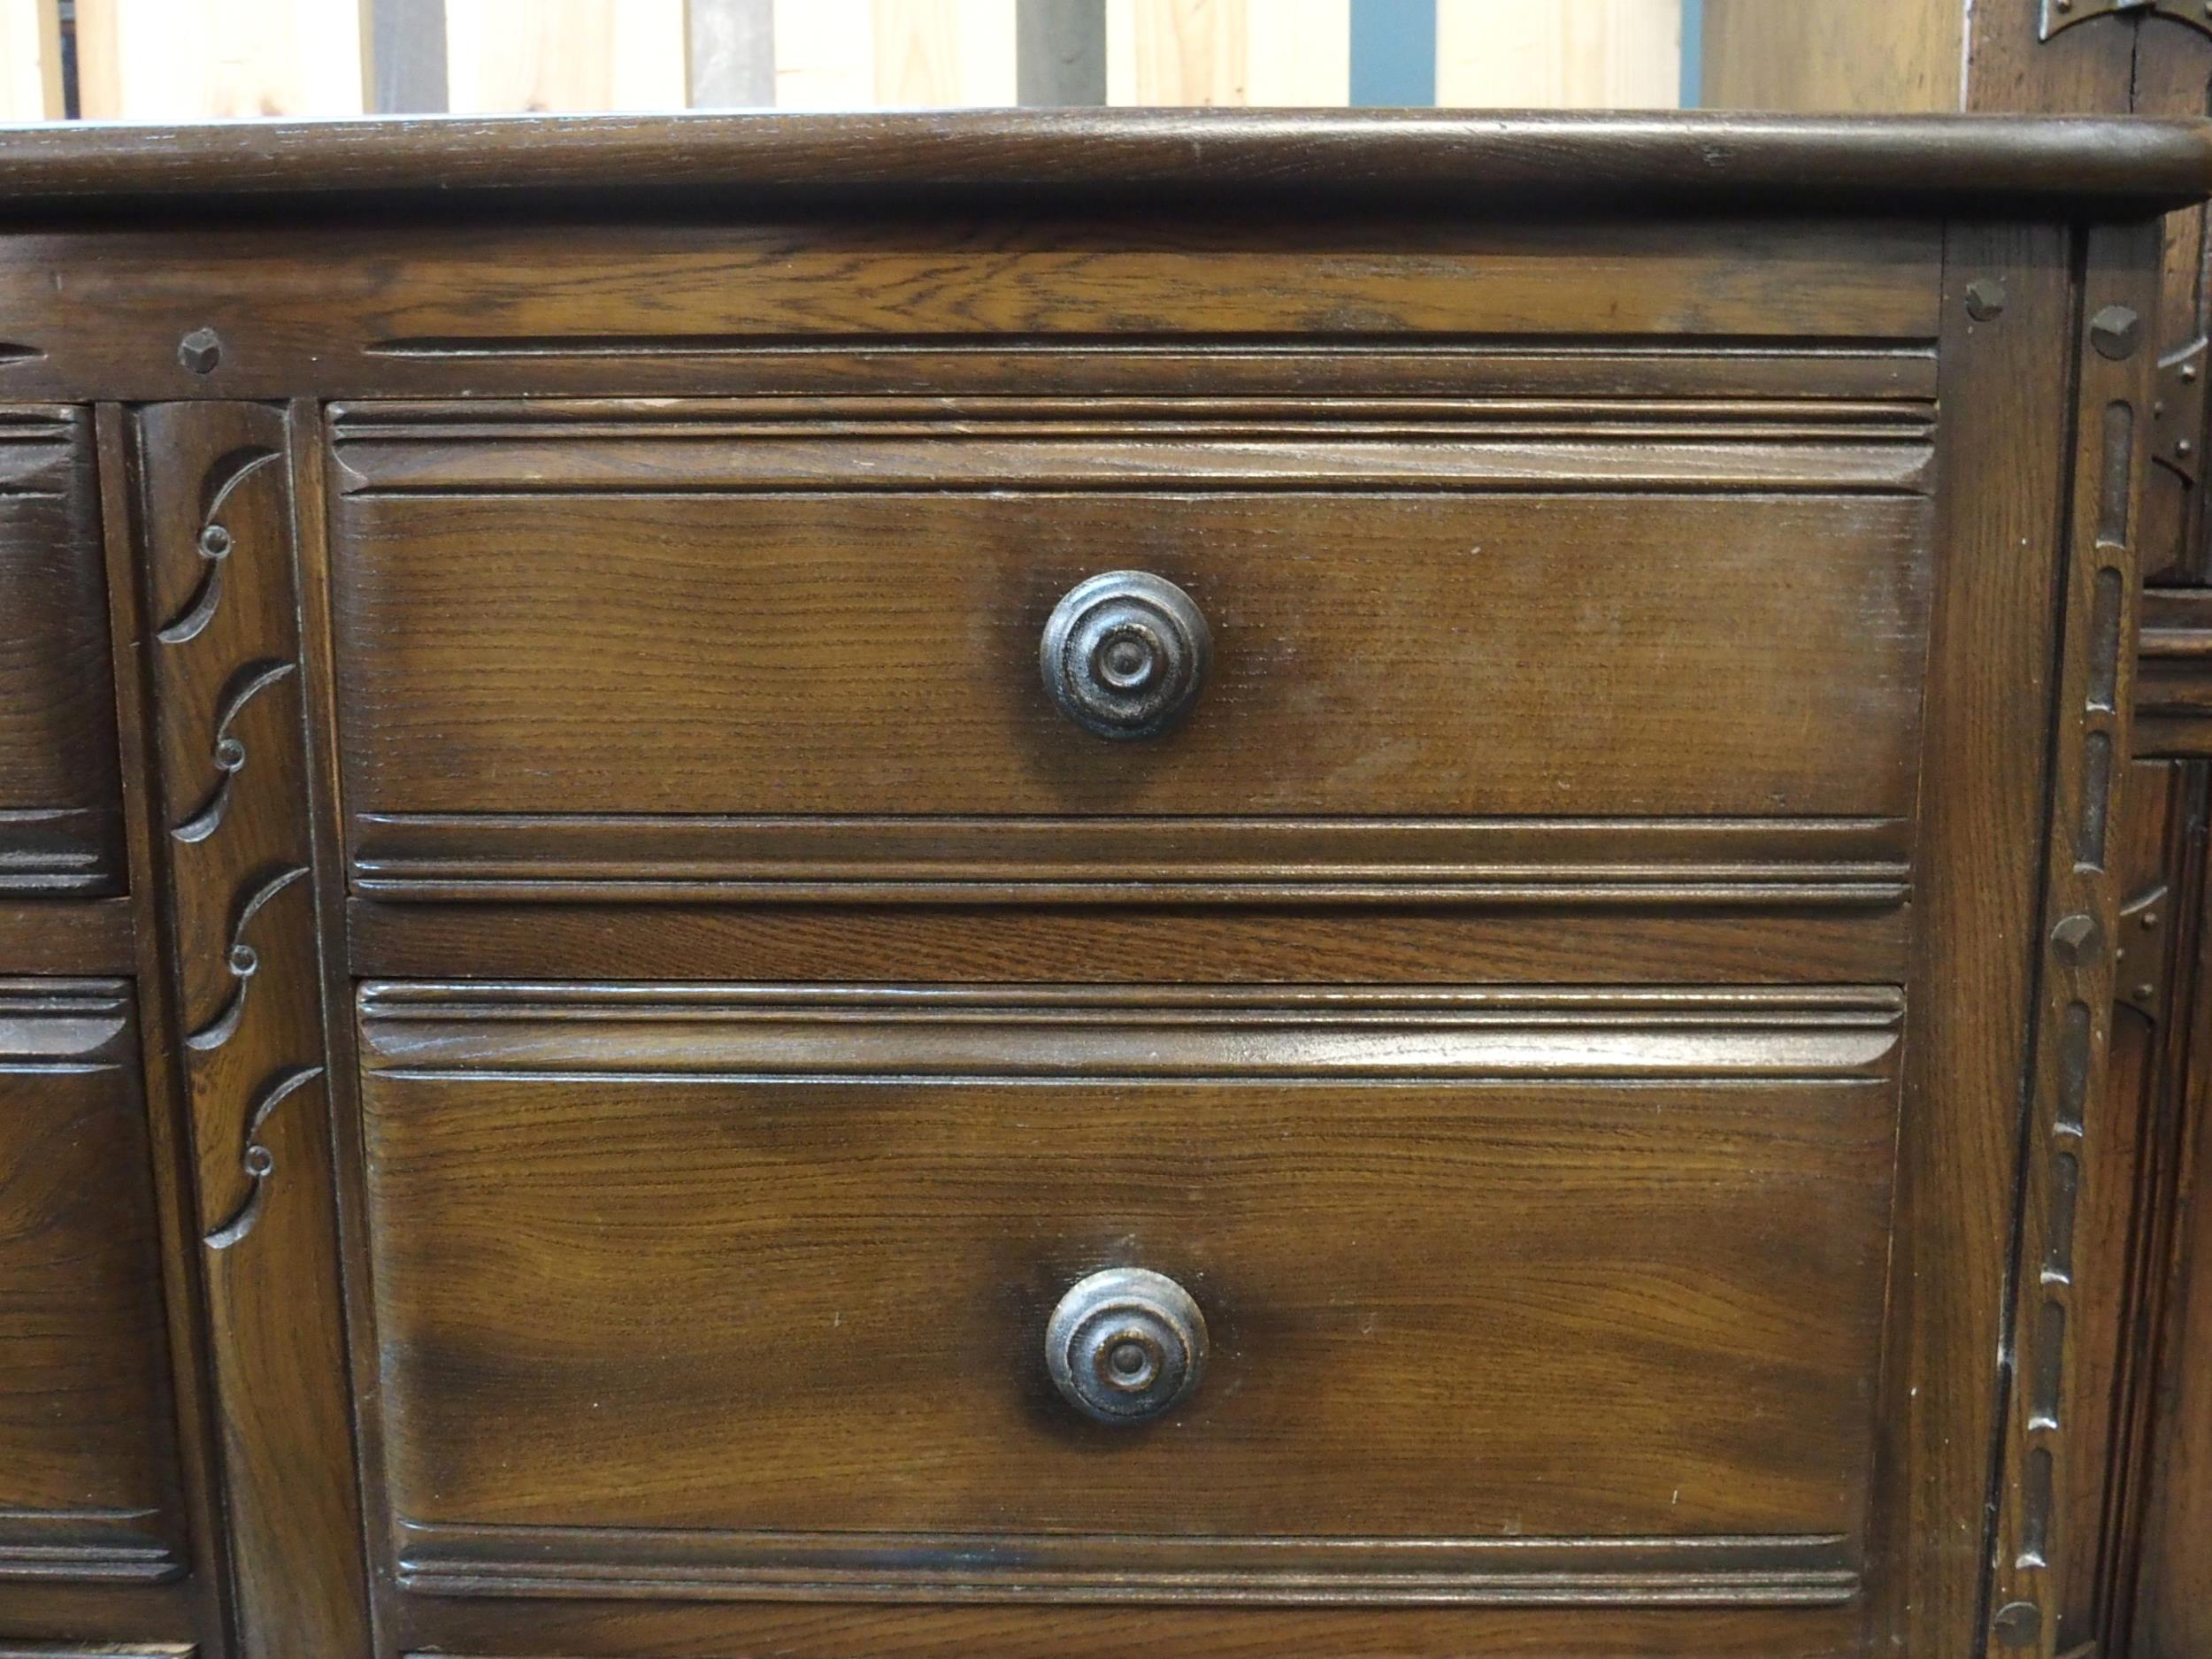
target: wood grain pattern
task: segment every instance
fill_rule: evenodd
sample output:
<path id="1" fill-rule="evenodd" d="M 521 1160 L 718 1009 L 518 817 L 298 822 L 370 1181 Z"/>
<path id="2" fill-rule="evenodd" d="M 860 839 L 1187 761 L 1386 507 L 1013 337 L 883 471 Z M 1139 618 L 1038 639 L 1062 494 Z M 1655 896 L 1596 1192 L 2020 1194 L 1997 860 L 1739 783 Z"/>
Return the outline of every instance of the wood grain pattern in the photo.
<path id="1" fill-rule="evenodd" d="M 1683 12 L 1680 0 L 1552 0 L 1545 4 L 1498 7 L 1475 0 L 1439 0 L 1436 9 L 1436 103 L 1443 106 L 1502 108 L 1663 109 L 1676 107 L 1680 98 Z M 1714 107 L 1730 107 L 1729 102 L 1715 98 Z"/>
<path id="2" fill-rule="evenodd" d="M 464 202 L 480 193 L 600 208 L 717 200 L 809 211 L 864 204 L 1008 203 L 1032 211 L 1086 202 L 1157 211 L 1164 204 L 1377 210 L 1512 204 L 1558 211 L 1698 205 L 1728 213 L 1851 208 L 1865 213 L 1932 216 L 1947 206 L 2066 214 L 2092 204 L 2117 216 L 2183 206 L 2212 190 L 2212 137 L 2202 121 L 2026 119 L 1992 123 L 1898 116 L 1874 125 L 1846 119 L 1709 112 L 1469 115 L 1440 111 L 1033 110 L 820 116 L 630 117 L 265 125 L 250 130 L 151 127 L 122 131 L 64 126 L 13 134 L 0 168 L 0 186 L 13 214 L 71 200 L 128 218 L 152 198 L 202 204 L 264 196 Z"/>
<path id="3" fill-rule="evenodd" d="M 1890 112 L 1957 111 L 1964 107 L 1963 65 L 1968 8 L 1962 0 L 1863 0 L 1855 5 L 1775 4 L 1770 0 L 1703 0 L 1701 100 L 1709 109 Z"/>
<path id="4" fill-rule="evenodd" d="M 144 645 L 154 689 L 174 1007 L 190 1113 L 241 1659 L 288 1659 L 303 1651 L 359 1651 L 367 1634 L 336 1261 L 317 942 L 310 888 L 289 484 L 282 413 L 262 405 L 157 405 L 137 413 L 138 525 L 151 636 Z"/>
<path id="5" fill-rule="evenodd" d="M 1869 1638 L 1909 1652 L 1963 1653 L 1978 1649 L 1993 1447 L 1999 1422 L 1996 1373 L 2028 1043 L 2046 798 L 2044 769 L 2055 645 L 2051 560 L 2021 557 L 2057 534 L 2068 458 L 2072 352 L 2070 238 L 2049 229 L 1993 227 L 1954 229 L 1947 247 L 1938 539 L 1945 549 L 1933 601 L 1904 1081 L 1886 1395 Z M 1975 321 L 1964 308 L 1968 285 L 2001 273 L 2009 299 L 1995 326 Z"/>
<path id="6" fill-rule="evenodd" d="M 358 8 L 296 0 L 78 0 L 76 37 L 82 114 L 90 119 L 150 121 L 282 117 L 326 119 L 360 114 L 365 107 Z"/>
<path id="7" fill-rule="evenodd" d="M 0 408 L 0 900 L 38 895 L 107 895 L 123 890 L 114 702 L 108 665 L 108 637 L 89 423 L 83 411 L 46 407 Z"/>
<path id="8" fill-rule="evenodd" d="M 1271 908 L 1218 905 L 986 907 L 965 906 L 626 905 L 590 902 L 445 905 L 356 901 L 348 910 L 351 970 L 362 977 L 593 979 L 616 963 L 626 979 L 982 981 L 1013 979 L 1078 979 L 1103 984 L 1155 979 L 1263 983 L 1305 974 L 1328 980 L 1390 979 L 1452 983 L 1493 979 L 1617 984 L 1669 979 L 1691 964 L 1715 978 L 1756 984 L 1838 978 L 1865 983 L 1895 979 L 1901 972 L 1912 916 L 1902 905 L 1825 910 L 1784 904 L 1724 908 L 1504 906 Z"/>
<path id="9" fill-rule="evenodd" d="M 221 1520 L 223 1499 L 199 1245 L 199 1208 L 193 1179 L 193 1134 L 178 1052 L 173 979 L 170 972 L 162 877 L 165 864 L 150 718 L 151 674 L 142 644 L 148 635 L 142 586 L 136 471 L 126 411 L 111 404 L 95 411 L 106 588 L 111 618 L 130 894 L 129 939 L 157 1222 L 170 1368 L 191 1572 L 174 1590 L 179 1608 L 145 1609 L 141 1594 L 75 1609 L 26 1609 L 19 1629 L 64 1630 L 117 1640 L 196 1634 L 207 1659 L 227 1659 L 230 1653 L 229 1546 Z"/>
<path id="10" fill-rule="evenodd" d="M 1016 0 L 872 0 L 874 103 L 884 107 L 1010 106 L 1018 103 Z"/>
<path id="11" fill-rule="evenodd" d="M 2199 756 L 2212 752 L 2212 593 L 2186 589 L 2149 589 L 2142 598 L 2136 695 L 2137 726 L 2131 737 L 2137 754 L 2147 756 Z"/>
<path id="12" fill-rule="evenodd" d="M 0 303 L 27 355 L 0 369 L 20 395 L 149 398 L 641 391 L 975 391 L 1033 398 L 1047 391 L 1227 396 L 1246 389 L 1296 399 L 1320 391 L 1458 396 L 1494 384 L 1506 396 L 1559 396 L 1616 383 L 1630 396 L 1710 396 L 1739 384 L 1748 397 L 1904 393 L 1930 376 L 1932 231 L 1893 219 L 1853 225 L 1724 220 L 1689 238 L 1641 223 L 1316 221 L 1286 249 L 1278 228 L 1249 218 L 1163 219 L 978 220 L 974 216 L 612 227 L 420 223 L 401 239 L 362 225 L 320 227 L 311 245 L 269 227 L 197 226 L 181 258 L 175 238 L 126 229 L 0 239 Z M 229 351 L 204 375 L 179 361 L 179 341 L 201 327 L 253 349 Z M 131 275 L 152 262 L 169 273 L 158 293 Z"/>
<path id="13" fill-rule="evenodd" d="M 2139 562 L 2137 535 L 2155 349 L 2147 320 L 2155 314 L 2158 248 L 2155 226 L 2089 233 L 2089 267 L 2081 303 L 2062 591 L 2062 653 L 2055 687 L 2039 992 L 2011 1313 L 2006 1337 L 2008 1407 L 1985 1652 L 2032 1646 L 2047 1659 L 2056 1651 L 2067 1552 L 2095 1546 L 2065 1532 L 2060 1502 L 2070 1476 L 2074 1415 L 2094 1408 L 2067 1390 L 2081 1327 L 2095 1324 L 2079 1309 L 2075 1251 L 2080 1210 L 2101 1204 L 2100 1187 L 2116 1173 L 2091 1161 L 2084 1113 L 2101 1094 L 2115 997 L 2112 949 L 2121 927 L 2110 822 L 2119 805 L 2121 757 L 2128 755 Z"/>
<path id="14" fill-rule="evenodd" d="M 680 110 L 687 104 L 686 30 L 682 0 L 444 0 L 449 109 L 461 112 Z"/>
<path id="15" fill-rule="evenodd" d="M 2151 947 L 2112 948 L 2142 829 L 2114 805 L 2128 757 L 2130 557 L 2148 526 L 2135 493 L 2188 461 L 2131 382 L 2121 421 L 2099 365 L 2162 348 L 2101 313 L 2199 256 L 2112 221 L 2212 183 L 2203 126 L 1075 116 L 447 126 L 384 134 L 27 138 L 0 158 L 0 390 L 80 467 L 96 426 L 127 873 L 105 897 L 8 900 L 0 938 L 30 972 L 135 974 L 156 1280 L 142 1345 L 174 1419 L 165 1580 L 12 1578 L 0 1647 L 200 1647 L 208 1659 L 477 1654 L 561 1659 L 1087 1659 L 1141 1644 L 1205 1658 L 1971 1655 L 1986 1640 L 2127 1652 L 2123 1591 L 2142 1551 L 2147 1629 L 2176 1632 L 2189 1540 L 2122 1513 L 2194 1451 L 2148 1399 L 2155 1302 L 2195 1306 L 2153 1193 L 2189 1190 L 2188 1116 L 2138 1123 L 2094 1075 L 2108 993 L 2160 1007 Z M 1158 569 L 1205 611 L 1217 672 L 1190 721 L 1158 746 L 1105 746 L 1054 713 L 1035 663 L 1041 618 L 1076 580 L 1114 565 Z M 1043 1366 L 1041 1323 L 1072 1282 L 1106 1265 L 1152 1266 L 1193 1288 L 1212 1329 L 1209 1376 L 1163 1423 L 1125 1435 L 1074 1417 Z M 2139 20 L 2103 16 L 2008 63 L 2013 95 L 2108 80 Z M 2146 660 L 2181 685 L 2199 618 L 2176 601 Z"/>
<path id="16" fill-rule="evenodd" d="M 518 1532 L 514 1577 L 497 1566 L 500 1535 L 440 1531 L 542 1525 L 744 1531 L 1135 1534 L 1129 1544 L 975 1561 L 979 1540 L 765 1543 L 737 1538 L 567 1545 L 596 1594 L 833 1592 L 836 1580 L 1018 1594 L 1030 1568 L 1077 1595 L 1763 1600 L 1850 1594 L 1849 1544 L 1860 1524 L 1889 1182 L 1898 999 L 1882 988 L 1763 992 L 1226 995 L 1186 990 L 905 994 L 662 987 L 601 993 L 370 986 L 362 1010 L 371 1222 L 396 1509 L 425 1528 L 422 1571 L 532 1585 L 569 1571 Z M 1034 1348 L 1051 1296 L 1090 1265 L 1156 1257 L 1205 1302 L 1217 1359 L 1171 1432 L 1117 1440 L 1056 1409 Z M 1713 1564 L 1601 1541 L 1541 1555 L 1391 1552 L 1387 1539 L 1494 1538 L 1509 1516 L 1525 1538 L 1680 1540 Z M 1289 1515 L 1327 1515 L 1329 1534 L 1379 1540 L 1338 1569 L 1253 1546 Z M 587 1402 L 627 1364 L 603 1337 L 619 1306 L 623 1347 L 664 1356 L 657 1380 L 629 1371 L 626 1432 L 606 1432 Z"/>
<path id="17" fill-rule="evenodd" d="M 2170 1231 L 2149 1266 L 2157 1278 L 2162 1319 L 2147 1360 L 2154 1373 L 2146 1432 L 2139 1563 L 2131 1604 L 2125 1608 L 2131 1651 L 2149 1659 L 2182 1659 L 2212 1639 L 2212 1612 L 2198 1588 L 2212 1568 L 2212 1202 L 2206 1194 L 2212 1166 L 2212 1110 L 2208 1110 L 2208 1063 L 2212 1061 L 2212 926 L 2207 926 L 2200 887 L 2191 957 L 2170 1005 L 2185 1030 L 2178 1075 L 2163 1095 L 2172 1117 L 2166 1141 L 2174 1159 Z M 2202 857 L 2203 823 L 2191 826 Z"/>
<path id="18" fill-rule="evenodd" d="M 0 1586 L 29 1579 L 160 1583 L 184 1571 L 173 1414 L 165 1361 L 160 1275 L 149 1141 L 135 1067 L 135 1027 L 127 984 L 111 979 L 0 979 Z"/>
<path id="19" fill-rule="evenodd" d="M 1923 635 L 1929 510 L 1909 495 L 1623 494 L 1598 461 L 1575 488 L 1538 496 L 1442 494 L 1460 480 L 1485 486 L 1480 440 L 1461 435 L 1407 472 L 1389 442 L 1363 443 L 1325 493 L 1258 493 L 1276 479 L 1256 435 L 1222 439 L 1215 461 L 1203 427 L 1162 433 L 1163 459 L 1107 495 L 1101 476 L 1131 465 L 1128 440 L 1010 436 L 994 447 L 950 423 L 931 439 L 831 438 L 824 462 L 780 460 L 791 440 L 764 434 L 772 476 L 741 482 L 750 435 L 564 437 L 531 429 L 340 438 L 337 623 L 349 799 L 356 813 L 912 815 L 1069 817 L 1579 815 L 1902 817 L 1909 810 Z M 1065 723 L 1038 683 L 1035 641 L 1062 592 L 1134 551 L 1211 615 L 1216 662 L 1194 716 L 1173 733 L 1141 744 L 1105 745 Z M 527 580 L 492 584 L 481 569 L 528 548 Z M 1765 718 L 1748 723 L 1711 691 L 1722 680 Z M 1777 472 L 1822 446 L 1795 438 L 1775 446 Z"/>
<path id="20" fill-rule="evenodd" d="M 58 0 L 9 0 L 0 10 L 0 118 L 12 124 L 61 119 L 65 114 Z"/>

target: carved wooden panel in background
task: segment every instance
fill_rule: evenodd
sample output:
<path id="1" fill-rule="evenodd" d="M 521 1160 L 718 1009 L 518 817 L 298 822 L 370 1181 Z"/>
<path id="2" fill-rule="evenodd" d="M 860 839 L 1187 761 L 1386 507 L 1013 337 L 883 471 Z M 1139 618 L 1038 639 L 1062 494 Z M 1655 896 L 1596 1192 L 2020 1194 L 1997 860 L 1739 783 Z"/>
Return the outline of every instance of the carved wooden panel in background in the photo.
<path id="1" fill-rule="evenodd" d="M 152 405 L 136 417 L 140 525 L 151 676 L 174 1006 L 189 1107 L 242 1656 L 260 1659 L 365 1652 L 366 1635 L 337 1262 L 317 933 L 312 902 L 291 495 L 284 411 L 265 405 Z"/>

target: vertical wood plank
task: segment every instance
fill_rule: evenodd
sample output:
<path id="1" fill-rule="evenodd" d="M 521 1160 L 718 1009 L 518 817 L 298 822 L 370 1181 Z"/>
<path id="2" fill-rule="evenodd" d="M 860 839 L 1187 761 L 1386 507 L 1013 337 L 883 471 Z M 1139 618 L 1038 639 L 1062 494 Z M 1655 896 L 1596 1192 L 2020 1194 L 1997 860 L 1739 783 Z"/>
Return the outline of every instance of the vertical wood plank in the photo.
<path id="1" fill-rule="evenodd" d="M 872 0 L 875 101 L 881 107 L 1010 106 L 1017 103 L 1016 15 L 1013 0 Z"/>
<path id="2" fill-rule="evenodd" d="M 222 1524 L 217 1427 L 204 1301 L 202 1230 L 189 1171 L 194 1152 L 192 1125 L 180 1069 L 162 903 L 158 774 L 153 746 L 150 679 L 142 595 L 134 453 L 127 411 L 118 404 L 103 404 L 95 412 L 96 454 L 115 684 L 142 1072 L 163 1259 L 163 1291 L 190 1542 L 195 1625 L 210 1656 L 227 1654 L 224 1586 L 229 1575 L 228 1544 Z"/>
<path id="3" fill-rule="evenodd" d="M 364 108 L 361 17 L 351 0 L 79 0 L 77 23 L 81 109 L 86 119 L 176 121 L 264 117 L 324 118 L 358 115 Z"/>
<path id="4" fill-rule="evenodd" d="M 1528 0 L 1523 4 L 1500 6 L 1479 0 L 1437 0 L 1437 103 L 1443 107 L 1665 108 L 1677 106 L 1680 92 L 1680 0 Z"/>
<path id="5" fill-rule="evenodd" d="M 2070 239 L 2057 229 L 1986 225 L 1955 227 L 1947 239 L 1940 330 L 1936 563 L 1914 879 L 1914 925 L 1894 1237 L 1870 1563 L 1870 1653 L 1971 1655 L 1981 1646 L 1979 1589 L 1986 1575 L 1991 1463 L 1999 1420 L 1999 1351 L 2033 991 L 2058 555 L 2070 414 L 2072 282 Z M 1992 280 L 2005 285 L 2003 312 L 1978 322 L 1965 311 L 1966 287 Z"/>
<path id="6" fill-rule="evenodd" d="M 2196 934 L 2191 974 L 2178 978 L 2170 1004 L 2188 1021 L 2187 1050 L 2173 1130 L 2179 1161 L 2174 1181 L 2174 1228 L 2170 1250 L 2155 1265 L 2164 1277 L 2162 1335 L 2154 1360 L 2157 1389 L 2145 1467 L 2147 1489 L 2139 1568 L 2125 1652 L 2133 1659 L 2200 1659 L 2212 1649 L 2212 884 L 2206 884 L 2190 911 Z"/>
<path id="7" fill-rule="evenodd" d="M 1243 0 L 1108 0 L 1109 103 L 1118 105 L 1162 106 L 1240 106 L 1248 103 L 1247 67 L 1248 11 Z"/>
<path id="8" fill-rule="evenodd" d="M 239 1659 L 367 1654 L 370 1638 L 339 1262 L 319 944 L 313 896 L 291 488 L 283 412 L 261 404 L 206 403 L 151 405 L 137 412 L 139 564 L 151 630 L 142 643 L 152 687 L 168 995 L 191 1121 L 209 1349 L 214 1382 Z"/>
<path id="9" fill-rule="evenodd" d="M 477 112 L 682 109 L 687 101 L 686 31 L 682 0 L 446 0 L 449 104 L 453 111 Z"/>
<path id="10" fill-rule="evenodd" d="M 2193 977 L 2184 955 L 2203 902 L 2205 766 L 2200 762 L 2139 758 L 2129 764 L 2124 809 L 2116 825 L 2115 878 L 2124 902 L 2114 959 L 2118 983 L 2104 1088 L 2087 1106 L 2082 1160 L 2103 1178 L 2082 1194 L 2073 1233 L 2078 1321 L 2067 1350 L 2066 1396 L 2077 1403 L 2070 1430 L 2069 1479 L 2060 1496 L 2064 1534 L 2098 1545 L 2067 1551 L 2061 1563 L 2056 1644 L 2062 1653 L 2093 1640 L 2107 1653 L 2129 1654 L 2127 1586 L 2134 1580 L 2149 1481 L 2144 1456 L 2155 1417 L 2158 1339 L 2166 1312 L 2164 1266 L 2172 1240 L 2183 1088 L 2189 1055 Z"/>
<path id="11" fill-rule="evenodd" d="M 872 107 L 876 85 L 873 0 L 773 0 L 776 104 L 779 108 L 809 110 L 854 110 Z"/>
<path id="12" fill-rule="evenodd" d="M 1057 107 L 1103 105 L 1107 101 L 1107 60 L 1105 0 L 1017 0 L 1018 96 L 1023 105 Z"/>
<path id="13" fill-rule="evenodd" d="M 2065 1388 L 2088 1314 L 2077 1297 L 2078 1217 L 2102 1206 L 2115 1172 L 2095 1161 L 2085 1113 L 2108 1095 L 2103 1083 L 2114 1009 L 2113 945 L 2120 932 L 2113 831 L 2130 740 L 2141 479 L 2147 466 L 2160 239 L 2156 222 L 2089 232 L 2079 326 L 2071 456 L 2071 512 L 2065 536 L 2063 642 L 2055 708 L 2039 1002 L 2008 1348 L 2012 1355 L 1985 1653 L 2034 1652 L 2050 1659 L 2059 1638 L 2065 1570 L 2071 1552 L 2098 1548 L 2095 1533 L 2068 1528 L 2062 1503 L 2078 1448 L 2074 1425 L 2093 1409 Z"/>
<path id="14" fill-rule="evenodd" d="M 59 0 L 0 0 L 0 122 L 28 123 L 61 119 L 63 111 L 58 26 Z"/>
<path id="15" fill-rule="evenodd" d="M 445 0 L 364 0 L 365 69 L 367 109 L 380 114 L 435 113 L 449 108 Z"/>
<path id="16" fill-rule="evenodd" d="M 1774 0 L 1703 0 L 1701 102 L 1706 108 L 1850 112 L 1947 112 L 1962 108 L 1966 0 L 1856 0 L 1853 5 L 1774 4 Z"/>
<path id="17" fill-rule="evenodd" d="M 775 58 L 772 0 L 688 0 L 687 13 L 689 74 L 688 98 L 691 108 L 748 109 L 772 107 L 775 102 Z"/>

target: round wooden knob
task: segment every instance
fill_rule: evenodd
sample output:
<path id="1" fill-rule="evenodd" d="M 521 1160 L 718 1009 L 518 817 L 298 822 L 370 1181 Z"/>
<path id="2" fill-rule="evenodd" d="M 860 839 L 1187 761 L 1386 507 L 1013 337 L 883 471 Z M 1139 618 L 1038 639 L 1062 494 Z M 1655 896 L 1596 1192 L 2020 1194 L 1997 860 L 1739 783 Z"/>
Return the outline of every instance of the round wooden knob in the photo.
<path id="1" fill-rule="evenodd" d="M 1117 571 L 1092 577 L 1070 590 L 1056 604 L 1044 629 L 1039 655 L 1044 684 L 1064 714 L 1102 738 L 1125 740 L 1156 736 L 1179 722 L 1198 699 L 1208 668 L 1212 643 L 1207 623 L 1187 595 L 1171 582 L 1141 572 Z"/>
<path id="2" fill-rule="evenodd" d="M 1140 1268 L 1115 1268 L 1091 1274 L 1071 1287 L 1057 1303 L 1047 1327 L 1047 1365 L 1056 1387 L 1071 1404 L 1099 1422 L 1133 1425 L 1161 1417 L 1189 1394 L 1201 1379 L 1208 1349 L 1207 1325 L 1196 1303 L 1179 1284 L 1164 1275 Z"/>

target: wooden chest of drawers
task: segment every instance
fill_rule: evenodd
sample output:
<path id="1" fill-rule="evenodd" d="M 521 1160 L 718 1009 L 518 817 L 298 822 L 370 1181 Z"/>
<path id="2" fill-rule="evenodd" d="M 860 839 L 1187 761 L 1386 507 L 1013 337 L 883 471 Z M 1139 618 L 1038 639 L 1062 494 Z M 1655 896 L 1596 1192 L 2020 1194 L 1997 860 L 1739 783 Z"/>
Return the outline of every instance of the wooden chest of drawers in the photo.
<path id="1" fill-rule="evenodd" d="M 2117 1318 L 2093 1240 L 2120 1202 L 2095 1102 L 2118 964 L 2143 955 L 2111 872 L 2134 683 L 2137 505 L 2152 425 L 2157 212 L 2212 188 L 2208 123 L 1108 116 L 488 123 L 13 137 L 0 150 L 0 1652 L 250 1659 L 819 1659 L 1121 1654 L 1840 1655 L 2055 1652 L 2053 1585 L 2107 1525 L 2076 1426 L 2111 1414 L 2093 1354 Z"/>

